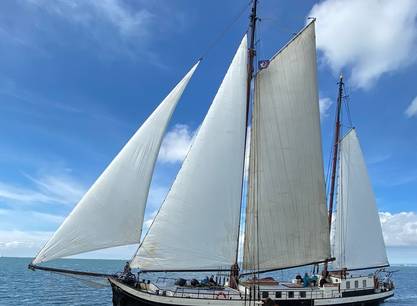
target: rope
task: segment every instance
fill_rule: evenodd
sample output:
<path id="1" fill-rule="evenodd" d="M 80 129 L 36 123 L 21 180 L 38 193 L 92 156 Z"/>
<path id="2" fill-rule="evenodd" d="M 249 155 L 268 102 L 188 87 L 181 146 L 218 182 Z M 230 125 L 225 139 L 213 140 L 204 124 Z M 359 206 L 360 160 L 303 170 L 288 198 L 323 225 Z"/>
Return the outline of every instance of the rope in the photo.
<path id="1" fill-rule="evenodd" d="M 252 4 L 253 0 L 250 0 L 239 12 L 232 20 L 224 29 L 208 46 L 202 53 L 202 54 L 199 59 L 201 60 L 205 58 L 209 51 L 214 48 L 225 35 L 232 27 L 242 16 L 250 5 Z"/>

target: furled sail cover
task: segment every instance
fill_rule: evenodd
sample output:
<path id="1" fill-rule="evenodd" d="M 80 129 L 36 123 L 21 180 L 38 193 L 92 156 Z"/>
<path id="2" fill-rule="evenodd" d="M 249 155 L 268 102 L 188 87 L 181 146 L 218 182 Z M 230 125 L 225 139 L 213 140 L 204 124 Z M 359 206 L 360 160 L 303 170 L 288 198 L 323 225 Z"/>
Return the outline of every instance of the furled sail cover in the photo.
<path id="1" fill-rule="evenodd" d="M 314 23 L 311 23 L 272 59 L 268 67 L 258 72 L 255 83 L 254 105 L 249 170 L 249 183 L 245 230 L 244 257 L 244 270 L 263 270 L 276 269 L 308 264 L 325 260 L 330 257 L 330 247 L 326 208 L 323 167 L 316 70 L 316 57 Z"/>
<path id="2" fill-rule="evenodd" d="M 131 267 L 138 267 L 144 270 L 195 270 L 229 268 L 235 261 L 237 246 L 241 198 L 241 186 L 243 170 L 246 104 L 247 52 L 246 36 L 244 37 L 236 54 L 206 116 L 195 138 L 192 146 L 161 208 L 131 263 Z"/>
<path id="3" fill-rule="evenodd" d="M 340 155 L 338 185 L 337 208 L 333 246 L 333 255 L 336 259 L 332 266 L 336 269 L 340 269 L 344 268 L 353 269 L 387 266 L 388 261 L 379 218 L 374 196 L 361 149 L 355 130 L 353 128 L 342 140 L 340 146 Z"/>
<path id="4" fill-rule="evenodd" d="M 165 130 L 177 103 L 197 66 L 197 63 L 170 93 L 137 131 L 87 192 L 34 260 L 35 264 L 62 257 L 105 248 L 130 244 L 139 243 L 144 215 L 144 211 L 154 166 Z"/>

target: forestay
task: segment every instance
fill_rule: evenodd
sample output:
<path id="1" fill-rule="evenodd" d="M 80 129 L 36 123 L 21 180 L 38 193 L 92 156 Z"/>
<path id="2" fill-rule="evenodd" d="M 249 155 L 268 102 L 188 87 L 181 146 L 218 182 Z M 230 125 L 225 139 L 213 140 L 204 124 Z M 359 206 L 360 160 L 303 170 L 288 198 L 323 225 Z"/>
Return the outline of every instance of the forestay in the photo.
<path id="1" fill-rule="evenodd" d="M 363 156 L 357 136 L 356 132 L 353 128 L 342 140 L 340 144 L 340 153 L 337 206 L 334 236 L 333 255 L 337 260 L 332 264 L 334 268 L 339 270 L 344 268 L 353 269 L 388 266 L 388 261 L 379 218 L 374 196 Z"/>
<path id="2" fill-rule="evenodd" d="M 235 261 L 238 239 L 241 196 L 241 186 L 243 170 L 246 105 L 247 43 L 244 37 L 222 83 L 186 157 L 174 183 L 130 265 L 145 270 L 196 270 L 229 268 Z"/>
<path id="3" fill-rule="evenodd" d="M 83 197 L 63 223 L 33 261 L 35 264 L 62 257 L 105 248 L 137 243 L 140 239 L 145 207 L 154 166 L 167 125 L 176 106 L 182 94 L 198 64 L 197 63 L 169 94 L 132 137 Z"/>
<path id="4" fill-rule="evenodd" d="M 249 171 L 249 185 L 245 232 L 244 257 L 244 270 L 264 270 L 285 268 L 322 261 L 330 257 L 330 248 L 325 197 L 317 83 L 315 33 L 313 21 L 271 60 L 268 68 L 262 70 L 256 75 Z"/>

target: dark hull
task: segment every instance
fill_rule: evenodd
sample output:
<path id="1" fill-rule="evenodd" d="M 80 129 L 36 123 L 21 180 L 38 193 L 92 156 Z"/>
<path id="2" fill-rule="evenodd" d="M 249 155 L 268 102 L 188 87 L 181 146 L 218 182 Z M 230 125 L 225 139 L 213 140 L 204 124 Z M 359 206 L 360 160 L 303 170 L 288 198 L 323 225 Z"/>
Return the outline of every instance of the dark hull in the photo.
<path id="1" fill-rule="evenodd" d="M 134 296 L 125 291 L 114 284 L 110 284 L 112 285 L 113 298 L 113 306 L 155 306 L 159 305 L 164 306 L 182 306 L 179 304 L 172 304 L 158 303 L 151 301 L 146 300 L 136 296 Z M 273 302 L 270 304 L 263 304 L 269 306 L 311 306 L 315 305 L 314 301 L 310 300 L 302 300 L 304 301 L 296 300 L 280 300 L 282 301 Z M 325 306 L 377 306 L 384 302 L 384 299 L 378 299 L 376 300 L 370 301 L 352 302 L 340 304 L 328 304 Z M 248 306 L 250 303 L 248 300 Z"/>

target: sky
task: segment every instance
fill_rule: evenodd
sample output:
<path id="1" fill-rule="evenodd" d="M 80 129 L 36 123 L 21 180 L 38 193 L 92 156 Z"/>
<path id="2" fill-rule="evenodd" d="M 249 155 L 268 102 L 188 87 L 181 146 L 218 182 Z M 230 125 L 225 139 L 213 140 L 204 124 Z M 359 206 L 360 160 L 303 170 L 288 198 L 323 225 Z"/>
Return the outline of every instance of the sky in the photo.
<path id="1" fill-rule="evenodd" d="M 105 0 L 101 1 L 67 0 L 4 0 L 0 5 L 0 255 L 33 257 L 66 217 L 80 198 L 157 105 L 200 57 L 204 58 L 184 94 L 172 118 L 158 158 L 146 210 L 144 232 L 148 227 L 175 177 L 196 130 L 202 121 L 239 43 L 248 26 L 248 0 L 189 1 L 185 0 Z M 318 70 L 324 165 L 328 163 L 332 137 L 338 77 L 343 72 L 351 117 L 361 142 L 376 197 L 388 253 L 392 263 L 417 263 L 417 6 L 414 0 L 345 0 L 303 1 L 261 0 L 258 14 L 260 18 L 257 35 L 257 59 L 268 59 L 308 22 L 307 17 L 317 17 Z M 130 258 L 137 246 L 129 246 L 85 254 L 80 257 L 115 258 Z"/>

